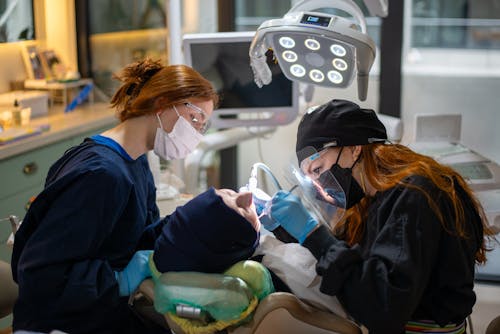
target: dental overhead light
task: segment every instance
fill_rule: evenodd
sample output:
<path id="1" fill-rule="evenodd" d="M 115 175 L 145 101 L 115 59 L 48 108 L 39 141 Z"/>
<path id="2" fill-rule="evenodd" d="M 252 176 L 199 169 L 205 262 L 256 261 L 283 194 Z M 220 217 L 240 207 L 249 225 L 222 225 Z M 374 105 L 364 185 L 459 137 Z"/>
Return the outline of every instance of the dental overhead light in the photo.
<path id="1" fill-rule="evenodd" d="M 363 102 L 366 98 L 368 86 L 368 76 L 375 57 L 376 51 L 375 42 L 366 34 L 366 23 L 361 9 L 353 2 L 349 0 L 303 0 L 293 6 L 283 18 L 269 20 L 262 23 L 255 34 L 249 51 L 250 61 L 256 84 L 260 87 L 271 83 L 271 72 L 266 62 L 270 50 L 287 78 L 293 81 L 298 81 L 308 84 L 339 88 L 349 87 L 357 71 L 358 96 Z M 357 21 L 334 15 L 312 11 L 321 8 L 332 8 L 341 10 L 351 15 Z"/>

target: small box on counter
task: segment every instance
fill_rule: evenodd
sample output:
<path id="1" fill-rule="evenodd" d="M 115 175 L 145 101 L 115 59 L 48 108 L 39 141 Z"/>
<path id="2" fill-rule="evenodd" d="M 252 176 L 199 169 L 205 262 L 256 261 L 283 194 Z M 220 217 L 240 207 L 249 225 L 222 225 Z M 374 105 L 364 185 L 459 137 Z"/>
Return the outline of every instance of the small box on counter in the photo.
<path id="1" fill-rule="evenodd" d="M 13 109 L 15 101 L 17 100 L 20 107 L 23 108 L 31 108 L 31 117 L 44 116 L 48 114 L 48 106 L 49 96 L 48 92 L 42 91 L 20 91 L 12 91 L 0 94 L 0 110 L 6 110 Z"/>

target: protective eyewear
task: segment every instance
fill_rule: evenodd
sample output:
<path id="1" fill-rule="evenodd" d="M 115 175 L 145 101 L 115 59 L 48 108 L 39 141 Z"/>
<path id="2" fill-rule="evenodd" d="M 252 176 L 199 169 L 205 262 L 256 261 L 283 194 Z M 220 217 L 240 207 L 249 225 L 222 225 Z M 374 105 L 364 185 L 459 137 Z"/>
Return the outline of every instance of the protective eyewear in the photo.
<path id="1" fill-rule="evenodd" d="M 184 106 L 191 110 L 195 112 L 193 115 L 193 113 L 189 113 L 191 123 L 195 129 L 202 134 L 205 134 L 206 132 L 210 127 L 211 123 L 208 115 L 199 107 L 188 102 L 184 102 Z"/>
<path id="2" fill-rule="evenodd" d="M 320 163 L 323 159 L 324 156 L 328 149 L 324 149 L 318 152 L 312 147 L 307 147 L 300 152 L 299 153 L 304 157 L 300 163 L 300 168 L 303 173 L 316 180 L 325 170 L 329 170 L 330 166 L 324 166 Z"/>

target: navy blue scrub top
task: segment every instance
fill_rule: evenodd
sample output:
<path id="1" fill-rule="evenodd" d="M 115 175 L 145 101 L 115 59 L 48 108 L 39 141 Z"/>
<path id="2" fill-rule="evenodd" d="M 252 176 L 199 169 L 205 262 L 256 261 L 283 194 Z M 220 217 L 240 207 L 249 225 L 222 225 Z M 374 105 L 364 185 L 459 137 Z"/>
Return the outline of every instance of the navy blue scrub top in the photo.
<path id="1" fill-rule="evenodd" d="M 30 207 L 16 236 L 12 259 L 13 276 L 19 286 L 19 297 L 15 306 L 13 324 L 14 330 L 27 330 L 49 332 L 56 329 L 71 333 L 110 333 L 149 332 L 145 328 L 141 328 L 127 306 L 126 298 L 120 298 L 114 272 L 123 269 L 137 249 L 153 249 L 157 228 L 152 228 L 155 222 L 159 223 L 159 211 L 156 205 L 154 182 L 145 154 L 134 161 L 114 140 L 101 136 L 96 136 L 69 150 L 49 169 L 44 190 L 38 195 Z"/>

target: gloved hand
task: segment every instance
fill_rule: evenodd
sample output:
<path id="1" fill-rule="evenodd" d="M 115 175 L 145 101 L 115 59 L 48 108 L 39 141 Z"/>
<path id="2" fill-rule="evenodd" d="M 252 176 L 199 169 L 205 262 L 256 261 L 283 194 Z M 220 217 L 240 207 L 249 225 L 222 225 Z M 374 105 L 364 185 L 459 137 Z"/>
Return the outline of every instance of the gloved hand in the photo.
<path id="1" fill-rule="evenodd" d="M 149 260 L 150 254 L 154 251 L 150 250 L 142 250 L 136 252 L 131 259 L 127 265 L 123 270 L 119 272 L 115 271 L 115 277 L 118 283 L 119 287 L 119 296 L 128 296 L 135 291 L 142 281 L 151 275 L 149 264 Z"/>
<path id="2" fill-rule="evenodd" d="M 271 218 L 278 223 L 291 235 L 298 240 L 301 245 L 304 242 L 309 233 L 318 225 L 318 223 L 305 208 L 298 197 L 288 192 L 280 190 L 272 199 L 271 212 Z"/>
<path id="3" fill-rule="evenodd" d="M 268 214 L 264 214 L 264 215 L 258 217 L 261 223 L 261 224 L 265 229 L 271 232 L 275 230 L 280 224 L 276 221 L 271 218 Z"/>

